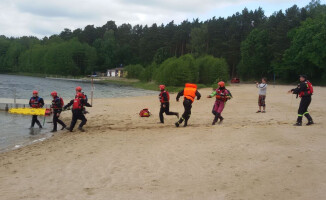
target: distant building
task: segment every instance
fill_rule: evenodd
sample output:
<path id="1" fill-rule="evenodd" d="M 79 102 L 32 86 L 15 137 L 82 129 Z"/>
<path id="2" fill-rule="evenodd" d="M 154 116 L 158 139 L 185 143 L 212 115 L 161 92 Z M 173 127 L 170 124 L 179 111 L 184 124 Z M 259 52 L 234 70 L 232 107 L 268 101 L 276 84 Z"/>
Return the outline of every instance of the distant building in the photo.
<path id="1" fill-rule="evenodd" d="M 108 69 L 107 72 L 107 76 L 110 77 L 121 77 L 119 78 L 124 77 L 126 76 L 126 71 L 124 71 L 124 68 L 115 68 L 113 69 Z"/>

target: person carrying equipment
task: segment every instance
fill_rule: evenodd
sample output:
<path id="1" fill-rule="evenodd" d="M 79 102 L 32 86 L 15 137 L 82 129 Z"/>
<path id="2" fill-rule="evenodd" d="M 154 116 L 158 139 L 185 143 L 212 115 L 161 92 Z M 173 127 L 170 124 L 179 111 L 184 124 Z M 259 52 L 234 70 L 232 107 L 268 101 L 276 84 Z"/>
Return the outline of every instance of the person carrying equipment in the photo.
<path id="1" fill-rule="evenodd" d="M 63 109 L 66 110 L 68 107 L 72 106 L 72 120 L 69 129 L 70 132 L 72 132 L 77 121 L 77 120 L 81 120 L 82 121 L 79 126 L 78 129 L 83 132 L 85 131 L 82 127 L 86 124 L 87 120 L 84 115 L 83 110 L 84 106 L 91 107 L 92 107 L 89 103 L 88 104 L 84 98 L 84 96 L 82 93 L 78 93 L 75 99 L 70 101 Z"/>
<path id="2" fill-rule="evenodd" d="M 313 120 L 308 111 L 308 108 L 310 104 L 312 99 L 311 97 L 313 93 L 313 87 L 311 83 L 307 80 L 307 76 L 305 75 L 300 75 L 300 83 L 297 88 L 292 89 L 287 93 L 297 94 L 297 98 L 299 96 L 301 99 L 298 111 L 298 116 L 296 124 L 293 125 L 296 126 L 302 126 L 302 119 L 304 115 L 308 120 L 307 126 L 314 124 Z"/>
<path id="3" fill-rule="evenodd" d="M 160 85 L 159 87 L 161 91 L 161 93 L 159 95 L 159 99 L 161 103 L 161 105 L 159 115 L 160 119 L 160 123 L 164 123 L 164 120 L 163 113 L 166 113 L 166 115 L 173 115 L 177 116 L 178 119 L 179 117 L 179 113 L 175 112 L 170 112 L 169 109 L 170 102 L 169 104 L 170 97 L 168 91 L 165 90 L 165 85 Z"/>
<path id="4" fill-rule="evenodd" d="M 77 98 L 77 95 L 80 93 L 84 96 L 81 98 L 85 99 L 85 102 L 88 102 L 88 98 L 87 95 L 84 94 L 84 92 L 82 92 L 82 88 L 79 86 L 77 86 L 76 89 L 76 93 L 75 98 Z M 88 112 L 87 113 L 85 106 L 83 109 L 83 114 L 87 114 Z"/>
<path id="5" fill-rule="evenodd" d="M 255 113 L 263 113 L 267 112 L 265 110 L 266 106 L 265 101 L 266 97 L 267 83 L 267 78 L 263 77 L 265 78 L 262 78 L 262 82 L 260 83 L 256 82 L 256 86 L 259 90 L 259 95 L 258 102 L 259 110 Z M 261 107 L 263 107 L 263 111 L 262 112 Z"/>
<path id="6" fill-rule="evenodd" d="M 189 118 L 190 118 L 191 114 L 192 103 L 194 102 L 196 96 L 197 96 L 197 100 L 200 100 L 201 96 L 197 89 L 197 85 L 189 83 L 186 83 L 184 89 L 177 94 L 176 101 L 178 102 L 180 97 L 183 96 L 184 96 L 183 107 L 184 105 L 184 112 L 182 116 L 179 120 L 179 121 L 175 123 L 175 126 L 178 127 L 184 121 L 185 121 L 184 126 L 185 127 L 187 126 Z"/>
<path id="7" fill-rule="evenodd" d="M 42 108 L 44 105 L 44 101 L 42 97 L 41 99 L 38 95 L 38 91 L 34 90 L 33 93 L 33 97 L 31 97 L 29 103 L 30 107 L 35 108 Z M 32 117 L 31 128 L 33 128 L 36 122 L 36 124 L 40 127 L 38 128 L 42 128 L 42 126 L 38 119 L 37 120 L 37 115 L 33 115 Z"/>
<path id="8" fill-rule="evenodd" d="M 217 122 L 219 118 L 220 120 L 219 124 L 220 122 L 221 124 L 224 119 L 221 115 L 224 109 L 226 102 L 232 98 L 232 93 L 231 95 L 230 91 L 225 88 L 225 84 L 222 80 L 218 83 L 218 87 L 214 92 L 207 96 L 207 98 L 211 98 L 215 96 L 216 98 L 215 104 L 214 104 L 212 112 L 215 117 L 212 123 L 212 125 L 215 125 Z"/>
<path id="9" fill-rule="evenodd" d="M 51 107 L 53 114 L 53 130 L 50 132 L 57 132 L 57 123 L 58 123 L 62 126 L 61 130 L 65 129 L 66 127 L 65 123 L 59 119 L 60 115 L 62 111 L 62 107 L 64 106 L 64 103 L 62 98 L 57 96 L 57 92 L 55 91 L 51 92 L 51 94 L 53 98 Z"/>

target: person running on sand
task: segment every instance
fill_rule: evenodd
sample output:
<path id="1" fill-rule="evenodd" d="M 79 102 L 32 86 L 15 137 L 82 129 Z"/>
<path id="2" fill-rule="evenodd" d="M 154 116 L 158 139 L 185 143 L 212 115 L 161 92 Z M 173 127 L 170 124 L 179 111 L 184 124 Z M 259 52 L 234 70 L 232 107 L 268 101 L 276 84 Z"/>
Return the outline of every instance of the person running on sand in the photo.
<path id="1" fill-rule="evenodd" d="M 197 89 L 197 85 L 189 83 L 186 83 L 184 89 L 177 94 L 176 101 L 178 102 L 180 97 L 183 96 L 184 96 L 183 107 L 184 105 L 184 112 L 182 116 L 179 120 L 179 121 L 175 123 L 176 128 L 177 127 L 185 121 L 184 126 L 185 128 L 188 124 L 188 121 L 191 115 L 191 113 L 192 103 L 194 102 L 196 95 L 198 101 L 201 97 L 201 94 L 199 93 Z"/>
<path id="2" fill-rule="evenodd" d="M 256 86 L 259 90 L 259 94 L 258 101 L 259 110 L 255 113 L 262 113 L 260 112 L 264 113 L 266 112 L 265 108 L 266 108 L 265 100 L 266 98 L 267 84 L 267 80 L 264 76 L 261 81 L 263 82 L 260 83 L 256 82 Z M 263 110 L 260 109 L 263 107 Z"/>
<path id="3" fill-rule="evenodd" d="M 215 125 L 217 122 L 219 118 L 221 124 L 224 119 L 221 115 L 224 109 L 225 105 L 228 100 L 232 98 L 232 96 L 230 92 L 225 87 L 225 83 L 222 81 L 218 83 L 218 88 L 211 94 L 207 96 L 207 98 L 211 98 L 215 96 L 216 98 L 215 104 L 214 104 L 212 112 L 215 117 L 212 123 L 212 125 Z"/>
<path id="4" fill-rule="evenodd" d="M 53 130 L 50 132 L 57 132 L 57 123 L 59 123 L 62 127 L 61 131 L 62 130 L 66 128 L 66 127 L 65 123 L 59 119 L 60 115 L 62 111 L 62 108 L 64 105 L 63 99 L 60 96 L 59 98 L 56 91 L 51 92 L 51 94 L 53 98 L 51 108 L 53 112 Z"/>
<path id="5" fill-rule="evenodd" d="M 85 131 L 82 127 L 86 124 L 87 120 L 83 112 L 83 108 L 86 106 L 88 107 L 92 107 L 89 103 L 88 104 L 84 98 L 84 96 L 82 93 L 78 93 L 75 99 L 70 101 L 65 107 L 64 105 L 64 109 L 65 111 L 68 107 L 72 106 L 72 114 L 73 114 L 71 123 L 69 128 L 68 128 L 70 132 L 72 132 L 77 121 L 78 120 L 82 120 L 82 121 L 79 126 L 78 129 L 83 132 Z"/>
<path id="6" fill-rule="evenodd" d="M 164 123 L 164 120 L 163 113 L 166 113 L 166 115 L 173 115 L 177 116 L 178 119 L 179 117 L 179 113 L 175 112 L 170 112 L 169 109 L 169 105 L 170 105 L 169 101 L 170 99 L 169 92 L 165 90 L 165 85 L 161 85 L 159 86 L 161 93 L 159 95 L 159 99 L 161 103 L 161 105 L 159 115 L 160 119 L 160 123 Z"/>

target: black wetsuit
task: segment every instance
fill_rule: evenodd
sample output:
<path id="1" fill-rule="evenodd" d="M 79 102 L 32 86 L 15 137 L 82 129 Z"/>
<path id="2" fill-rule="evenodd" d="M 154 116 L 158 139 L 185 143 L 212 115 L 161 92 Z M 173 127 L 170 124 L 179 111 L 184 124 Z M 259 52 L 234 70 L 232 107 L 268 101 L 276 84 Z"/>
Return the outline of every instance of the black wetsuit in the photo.
<path id="1" fill-rule="evenodd" d="M 87 103 L 85 99 L 80 99 L 81 108 L 79 109 L 72 109 L 72 119 L 69 130 L 72 132 L 74 128 L 77 121 L 77 120 L 81 120 L 82 121 L 79 125 L 79 128 L 81 128 L 86 124 L 87 120 L 84 115 L 83 110 L 84 106 L 89 107 L 93 107 L 88 103 Z M 71 100 L 65 107 L 64 105 L 64 109 L 66 109 L 72 105 L 74 104 L 74 100 Z"/>
<path id="2" fill-rule="evenodd" d="M 52 99 L 52 104 L 51 108 L 53 109 L 53 131 L 57 131 L 57 123 L 59 123 L 62 127 L 63 130 L 66 126 L 64 122 L 59 119 L 60 113 L 62 112 L 62 108 L 61 101 L 59 97 L 56 97 L 53 101 Z"/>
<path id="3" fill-rule="evenodd" d="M 164 113 L 167 115 L 174 115 L 178 116 L 178 113 L 176 112 L 170 112 L 169 109 L 169 105 L 170 105 L 167 93 L 165 92 L 161 92 L 160 98 L 164 99 L 163 100 L 163 102 L 161 102 L 160 113 L 159 112 L 160 122 L 163 123 L 164 123 L 164 119 L 163 114 Z"/>
<path id="4" fill-rule="evenodd" d="M 291 90 L 293 93 L 298 95 L 302 92 L 303 92 L 307 93 L 301 97 L 300 105 L 299 105 L 297 122 L 298 124 L 302 124 L 302 119 L 304 115 L 308 120 L 308 122 L 312 123 L 313 122 L 312 118 L 309 113 L 308 110 L 308 108 L 311 102 L 312 98 L 311 99 L 311 94 L 307 94 L 308 88 L 307 84 L 305 82 L 301 82 L 298 86 L 298 87 Z"/>
<path id="5" fill-rule="evenodd" d="M 180 124 L 184 121 L 185 121 L 184 127 L 185 126 L 187 126 L 188 121 L 191 115 L 191 111 L 192 105 L 193 102 L 189 99 L 185 98 L 183 102 L 184 110 L 184 112 L 182 116 L 177 123 Z M 183 90 L 179 92 L 176 98 L 177 101 L 179 101 L 179 98 L 184 95 L 184 90 Z M 197 96 L 197 100 L 199 100 L 201 98 L 201 94 L 196 89 L 196 93 L 195 95 Z"/>
<path id="6" fill-rule="evenodd" d="M 44 102 L 43 98 L 41 98 L 37 96 L 38 97 L 31 97 L 30 101 L 29 102 L 30 107 L 37 108 L 42 108 L 44 106 Z M 31 128 L 33 128 L 35 124 L 36 123 L 41 129 L 42 127 L 42 126 L 40 122 L 37 117 L 37 115 L 33 115 L 32 117 Z M 34 102 L 37 101 L 37 103 L 33 103 L 34 100 Z"/>

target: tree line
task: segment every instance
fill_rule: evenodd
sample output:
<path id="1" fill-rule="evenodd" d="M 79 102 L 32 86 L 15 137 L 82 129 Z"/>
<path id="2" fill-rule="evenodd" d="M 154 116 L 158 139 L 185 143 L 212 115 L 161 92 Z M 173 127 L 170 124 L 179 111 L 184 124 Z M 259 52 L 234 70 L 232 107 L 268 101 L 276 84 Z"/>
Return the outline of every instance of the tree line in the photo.
<path id="1" fill-rule="evenodd" d="M 96 72 L 104 72 L 108 69 L 122 65 L 127 67 L 130 77 L 135 77 L 145 81 L 158 81 L 168 84 L 177 85 L 184 81 L 189 81 L 210 84 L 219 78 L 240 77 L 245 80 L 255 79 L 265 76 L 272 79 L 275 75 L 279 80 L 292 81 L 296 79 L 298 74 L 303 73 L 308 74 L 312 80 L 321 81 L 326 78 L 326 6 L 318 0 L 312 0 L 307 6 L 300 8 L 295 5 L 283 11 L 278 11 L 267 17 L 261 7 L 251 12 L 246 8 L 227 18 L 215 17 L 205 21 L 198 21 L 200 19 L 186 20 L 177 25 L 172 21 L 166 24 L 148 26 L 124 24 L 117 26 L 113 20 L 100 27 L 89 25 L 82 29 L 71 30 L 65 29 L 60 33 L 41 39 L 31 36 L 26 36 L 18 38 L 0 36 L 0 72 L 6 73 L 24 72 L 46 74 L 71 75 L 84 75 Z M 212 74 L 218 75 L 212 78 Z M 223 75 L 226 70 L 227 76 Z"/>

